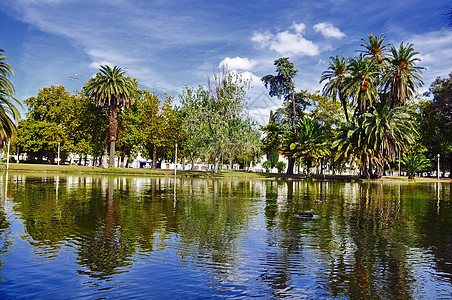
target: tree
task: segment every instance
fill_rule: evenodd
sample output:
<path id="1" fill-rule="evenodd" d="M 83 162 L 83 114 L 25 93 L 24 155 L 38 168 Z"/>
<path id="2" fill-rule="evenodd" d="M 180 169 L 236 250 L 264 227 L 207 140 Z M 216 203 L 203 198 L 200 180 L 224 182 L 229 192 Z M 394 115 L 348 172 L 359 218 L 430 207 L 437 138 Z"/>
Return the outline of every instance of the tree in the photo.
<path id="1" fill-rule="evenodd" d="M 45 156 L 48 162 L 52 164 L 58 149 L 58 144 L 61 143 L 63 152 L 67 152 L 71 150 L 67 143 L 67 136 L 68 132 L 62 127 L 62 116 L 65 116 L 64 110 L 65 104 L 73 96 L 62 86 L 52 86 L 48 88 L 41 89 L 36 97 L 30 97 L 24 101 L 30 109 L 27 115 L 27 120 L 23 120 L 19 122 L 16 144 L 29 154 L 30 157 L 36 156 L 40 160 Z"/>
<path id="2" fill-rule="evenodd" d="M 290 58 L 280 58 L 274 61 L 276 68 L 277 75 L 267 75 L 262 78 L 265 87 L 269 89 L 269 94 L 272 98 L 274 96 L 285 99 L 286 106 L 287 108 L 291 102 L 290 110 L 287 111 L 290 117 L 292 125 L 292 130 L 295 134 L 296 129 L 295 125 L 297 122 L 297 100 L 305 99 L 302 96 L 296 97 L 295 86 L 293 80 L 298 71 L 294 68 L 294 64 L 288 60 Z M 289 175 L 293 174 L 293 169 L 295 161 L 294 157 L 288 157 L 289 163 L 287 171 Z"/>
<path id="3" fill-rule="evenodd" d="M 407 172 L 409 180 L 410 179 L 414 179 L 415 174 L 421 171 L 422 171 L 426 170 L 431 167 L 431 164 L 429 160 L 425 158 L 425 156 L 421 154 L 410 154 L 402 157 L 400 161 Z"/>
<path id="4" fill-rule="evenodd" d="M 250 137 L 257 137 L 258 135 L 245 112 L 246 90 L 248 82 L 243 80 L 239 75 L 227 72 L 225 67 L 220 71 L 215 72 L 213 81 L 209 81 L 208 90 L 201 86 L 196 89 L 186 87 L 180 96 L 181 104 L 181 112 L 183 116 L 185 130 L 188 138 L 186 146 L 187 151 L 192 154 L 192 160 L 195 155 L 205 156 L 207 160 L 212 159 L 214 166 L 214 173 L 218 172 L 219 163 L 223 157 L 231 161 L 239 153 L 247 152 L 256 143 L 249 143 L 242 135 Z"/>
<path id="5" fill-rule="evenodd" d="M 117 110 L 122 106 L 128 107 L 132 98 L 134 97 L 136 86 L 133 82 L 130 77 L 125 77 L 125 70 L 116 66 L 112 68 L 108 66 L 101 66 L 100 71 L 86 83 L 85 88 L 88 95 L 94 99 L 95 106 L 108 106 L 109 124 L 110 156 L 109 166 L 114 166 L 115 154 L 115 143 L 117 139 L 117 129 L 118 125 L 117 120 Z"/>
<path id="6" fill-rule="evenodd" d="M 334 101 L 338 97 L 343 109 L 345 115 L 346 121 L 349 121 L 348 111 L 347 107 L 348 107 L 347 95 L 345 89 L 346 78 L 348 74 L 348 67 L 349 59 L 344 58 L 344 53 L 340 59 L 338 56 L 329 58 L 332 60 L 329 62 L 329 66 L 327 70 L 323 72 L 321 76 L 320 83 L 328 79 L 328 81 L 323 88 L 323 96 L 331 96 Z"/>
<path id="7" fill-rule="evenodd" d="M 398 154 L 407 152 L 410 145 L 414 144 L 419 134 L 415 116 L 416 112 L 412 108 L 407 106 L 391 109 L 388 99 L 386 102 L 381 102 L 373 107 L 370 111 L 364 114 L 364 120 L 362 125 L 365 131 L 368 147 L 378 154 L 378 159 L 375 160 L 377 170 L 376 177 L 382 178 L 385 164 L 395 161 Z"/>
<path id="8" fill-rule="evenodd" d="M 262 149 L 265 154 L 266 152 L 267 160 L 269 165 L 269 169 L 275 168 L 279 158 L 279 150 L 281 146 L 283 132 L 280 127 L 276 120 L 276 114 L 271 111 L 270 114 L 269 123 L 265 126 L 263 126 L 259 129 L 266 134 L 262 141 Z"/>
<path id="9" fill-rule="evenodd" d="M 355 106 L 355 114 L 361 115 L 366 111 L 367 107 L 372 105 L 378 101 L 378 80 L 379 70 L 377 64 L 374 60 L 367 58 L 362 54 L 357 58 L 351 58 L 349 66 L 349 71 L 351 76 L 346 78 L 345 93 L 352 98 L 352 105 Z"/>
<path id="10" fill-rule="evenodd" d="M 452 170 L 452 73 L 450 73 L 448 78 L 442 78 L 438 77 L 430 86 L 429 91 L 426 95 L 433 95 L 432 101 L 427 103 L 422 110 L 423 117 L 421 121 L 422 137 L 426 146 L 429 150 L 429 158 L 434 159 L 438 153 L 440 154 L 441 160 L 446 160 L 450 171 Z M 452 178 L 452 171 L 449 176 Z"/>
<path id="11" fill-rule="evenodd" d="M 20 118 L 19 112 L 13 103 L 15 102 L 21 107 L 22 107 L 20 103 L 13 96 L 15 91 L 14 86 L 8 77 L 14 75 L 14 71 L 12 67 L 4 61 L 8 58 L 3 54 L 4 50 L 0 49 L 0 140 L 10 139 L 17 129 L 14 121 Z"/>
<path id="12" fill-rule="evenodd" d="M 397 50 L 393 45 L 390 50 L 391 55 L 388 59 L 389 65 L 383 72 L 382 84 L 384 85 L 384 90 L 388 92 L 391 99 L 392 99 L 392 108 L 403 106 L 406 102 L 408 98 L 412 97 L 416 90 L 416 88 L 423 84 L 420 73 L 425 68 L 416 66 L 416 61 L 420 61 L 419 57 L 416 56 L 420 53 L 415 51 L 412 44 L 404 45 L 402 42 Z"/>
<path id="13" fill-rule="evenodd" d="M 313 162 L 318 162 L 318 160 L 331 154 L 330 147 L 328 143 L 328 139 L 324 129 L 319 123 L 308 118 L 304 118 L 296 124 L 296 132 L 287 132 L 285 140 L 284 139 L 282 150 L 285 154 L 295 158 L 299 158 L 306 161 L 308 172 L 309 173 Z"/>
<path id="14" fill-rule="evenodd" d="M 384 67 L 386 56 L 385 52 L 387 48 L 389 45 L 388 44 L 384 44 L 385 39 L 386 39 L 384 35 L 382 34 L 377 35 L 379 36 L 374 36 L 371 32 L 368 36 L 369 41 L 362 39 L 363 44 L 362 42 L 361 46 L 365 48 L 367 50 L 361 50 L 360 52 L 364 53 L 365 56 L 370 58 L 375 61 L 380 65 Z"/>

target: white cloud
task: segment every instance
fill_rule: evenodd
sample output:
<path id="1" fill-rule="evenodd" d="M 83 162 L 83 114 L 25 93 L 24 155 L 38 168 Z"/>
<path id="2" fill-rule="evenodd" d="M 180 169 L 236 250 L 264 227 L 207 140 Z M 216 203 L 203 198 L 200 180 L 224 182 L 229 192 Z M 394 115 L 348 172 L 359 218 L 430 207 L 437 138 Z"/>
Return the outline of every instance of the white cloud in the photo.
<path id="1" fill-rule="evenodd" d="M 93 69 L 100 69 L 100 67 L 106 65 L 112 67 L 114 66 L 114 64 L 110 62 L 106 61 L 96 62 L 98 61 L 94 61 L 90 63 L 89 67 Z"/>
<path id="2" fill-rule="evenodd" d="M 417 66 L 421 66 L 426 68 L 422 73 L 422 77 L 425 85 L 420 89 L 420 93 L 426 91 L 431 83 L 439 76 L 445 78 L 452 70 L 451 65 L 445 62 L 452 62 L 452 52 L 450 49 L 452 38 L 452 31 L 436 31 L 420 35 L 416 35 L 409 39 L 409 43 L 413 43 L 413 48 L 420 53 L 418 57 L 422 60 L 417 62 Z"/>
<path id="3" fill-rule="evenodd" d="M 320 32 L 323 36 L 329 38 L 329 37 L 336 38 L 342 38 L 346 36 L 343 32 L 332 24 L 328 22 L 320 22 L 322 23 L 315 24 L 313 28 L 316 32 Z"/>
<path id="4" fill-rule="evenodd" d="M 290 29 L 290 30 L 280 32 L 274 35 L 270 33 L 255 33 L 251 39 L 255 43 L 264 48 L 268 48 L 282 55 L 293 56 L 301 56 L 305 55 L 310 56 L 315 56 L 319 54 L 319 48 L 312 41 L 305 39 L 302 33 L 306 27 L 303 23 L 298 24 L 294 22 Z"/>
<path id="5" fill-rule="evenodd" d="M 270 33 L 266 32 L 264 33 L 254 33 L 253 38 L 252 36 L 251 41 L 257 43 L 262 46 L 265 46 L 270 43 L 271 38 L 272 40 L 272 36 Z"/>
<path id="6" fill-rule="evenodd" d="M 255 66 L 256 62 L 247 58 L 236 57 L 234 58 L 227 57 L 221 61 L 219 65 L 221 68 L 224 64 L 229 70 L 250 70 Z"/>

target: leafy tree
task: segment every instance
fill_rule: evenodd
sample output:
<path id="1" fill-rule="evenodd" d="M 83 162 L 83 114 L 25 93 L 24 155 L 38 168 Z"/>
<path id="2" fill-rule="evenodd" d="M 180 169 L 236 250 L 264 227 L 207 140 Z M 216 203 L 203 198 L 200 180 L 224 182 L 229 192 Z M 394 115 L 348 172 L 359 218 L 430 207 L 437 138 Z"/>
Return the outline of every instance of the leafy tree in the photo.
<path id="1" fill-rule="evenodd" d="M 114 166 L 115 154 L 115 143 L 117 139 L 117 110 L 122 106 L 128 107 L 130 105 L 130 101 L 134 96 L 136 86 L 130 78 L 125 76 L 125 70 L 116 66 L 112 68 L 108 66 L 101 66 L 100 71 L 86 83 L 85 88 L 88 95 L 94 99 L 95 106 L 108 106 L 109 124 L 110 156 L 109 166 Z"/>
<path id="2" fill-rule="evenodd" d="M 286 167 L 286 163 L 282 161 L 278 161 L 280 162 L 277 162 L 276 167 L 278 171 L 278 173 L 282 173 L 285 169 Z"/>
<path id="3" fill-rule="evenodd" d="M 15 101 L 19 107 L 22 107 L 20 103 L 13 96 L 15 91 L 14 86 L 8 77 L 14 75 L 14 71 L 12 67 L 4 61 L 8 58 L 3 54 L 4 50 L 0 49 L 0 140 L 10 139 L 16 130 L 16 125 L 14 121 L 20 118 L 19 112 L 14 104 Z"/>
<path id="4" fill-rule="evenodd" d="M 247 150 L 258 142 L 258 135 L 249 119 L 245 113 L 246 89 L 248 82 L 244 81 L 239 75 L 228 73 L 224 67 L 222 71 L 214 74 L 214 80 L 210 82 L 207 90 L 200 86 L 197 90 L 186 87 L 180 96 L 181 104 L 181 114 L 183 115 L 184 125 L 188 138 L 186 146 L 187 151 L 192 154 L 192 160 L 195 155 L 205 156 L 207 159 L 211 158 L 214 163 L 214 172 L 218 171 L 219 162 L 223 158 L 229 159 L 230 161 L 240 153 L 248 152 Z M 249 143 L 249 138 L 253 138 L 255 142 Z"/>
<path id="5" fill-rule="evenodd" d="M 425 146 L 429 149 L 428 154 L 430 159 L 435 159 L 437 154 L 440 154 L 441 160 L 446 160 L 450 172 L 452 168 L 452 87 L 452 73 L 450 73 L 448 78 L 442 78 L 438 77 L 430 86 L 429 91 L 427 95 L 433 95 L 432 101 L 425 103 L 423 109 L 421 109 L 423 117 L 421 121 L 422 138 Z M 449 176 L 452 178 L 452 171 Z"/>
<path id="6" fill-rule="evenodd" d="M 119 114 L 118 119 L 119 126 L 118 131 L 118 137 L 117 148 L 122 162 L 126 161 L 125 166 L 127 168 L 131 159 L 137 155 L 139 151 L 140 139 L 140 116 L 137 105 L 138 101 L 134 101 L 134 102 L 130 107 L 125 109 Z"/>
<path id="7" fill-rule="evenodd" d="M 307 97 L 311 100 L 312 106 L 310 109 L 309 118 L 316 120 L 323 125 L 328 134 L 333 135 L 341 123 L 345 118 L 344 112 L 341 111 L 341 105 L 337 102 L 333 100 L 329 97 L 325 97 L 314 93 L 314 94 L 306 92 Z"/>
<path id="8" fill-rule="evenodd" d="M 274 61 L 276 68 L 277 75 L 267 75 L 262 78 L 265 87 L 269 89 L 269 94 L 271 97 L 275 96 L 281 99 L 282 97 L 285 101 L 286 111 L 290 118 L 293 132 L 295 133 L 297 120 L 299 120 L 302 115 L 298 112 L 297 114 L 297 107 L 303 107 L 304 110 L 303 104 L 306 103 L 306 96 L 302 93 L 295 93 L 295 86 L 293 80 L 298 71 L 294 68 L 294 64 L 287 58 L 280 58 Z M 293 174 L 293 169 L 295 161 L 295 157 L 288 157 L 289 163 L 287 171 L 287 174 Z"/>
<path id="9" fill-rule="evenodd" d="M 63 152 L 67 152 L 71 150 L 67 142 L 67 132 L 63 129 L 62 122 L 62 116 L 64 116 L 64 107 L 63 103 L 68 101 L 72 97 L 63 86 L 52 86 L 49 88 L 44 88 L 40 90 L 37 97 L 30 97 L 24 101 L 30 109 L 27 115 L 27 120 L 20 121 L 17 136 L 16 144 L 29 154 L 27 155 L 37 157 L 41 160 L 43 156 L 47 157 L 49 163 L 53 163 L 56 154 L 58 149 L 58 144 L 62 143 Z"/>
<path id="10" fill-rule="evenodd" d="M 176 111 L 172 106 L 172 97 L 167 97 L 162 105 L 158 96 L 147 90 L 140 90 L 140 96 L 137 100 L 137 108 L 139 117 L 138 126 L 138 130 L 139 140 L 142 146 L 143 155 L 152 159 L 152 167 L 156 168 L 159 161 L 165 158 L 174 159 L 175 144 L 181 145 L 184 133 L 182 129 L 182 122 L 178 116 Z"/>
<path id="11" fill-rule="evenodd" d="M 276 120 L 277 116 L 271 111 L 268 125 L 260 128 L 260 130 L 266 134 L 262 141 L 262 149 L 265 154 L 266 152 L 267 160 L 270 164 L 269 169 L 274 168 L 279 159 L 279 150 L 281 145 L 283 132 L 280 127 Z"/>

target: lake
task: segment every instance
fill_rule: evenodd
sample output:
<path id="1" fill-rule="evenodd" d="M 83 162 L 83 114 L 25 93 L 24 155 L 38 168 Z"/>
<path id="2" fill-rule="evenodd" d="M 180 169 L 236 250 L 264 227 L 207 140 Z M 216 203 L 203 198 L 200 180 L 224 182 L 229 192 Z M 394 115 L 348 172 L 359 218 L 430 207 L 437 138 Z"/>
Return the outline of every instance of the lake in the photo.
<path id="1" fill-rule="evenodd" d="M 0 299 L 208 299 L 217 298 L 240 299 L 258 298 L 267 299 L 358 299 L 450 299 L 452 294 L 452 199 L 450 183 L 410 183 L 301 181 L 285 180 L 203 179 L 179 177 L 159 177 L 59 175 L 8 172 L 0 176 Z"/>

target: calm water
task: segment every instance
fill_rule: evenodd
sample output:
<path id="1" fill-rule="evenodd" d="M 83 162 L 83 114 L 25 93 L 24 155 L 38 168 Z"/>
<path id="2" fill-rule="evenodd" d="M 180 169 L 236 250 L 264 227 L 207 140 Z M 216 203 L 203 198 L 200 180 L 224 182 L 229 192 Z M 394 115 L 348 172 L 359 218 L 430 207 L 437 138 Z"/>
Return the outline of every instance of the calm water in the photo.
<path id="1" fill-rule="evenodd" d="M 452 297 L 452 206 L 451 183 L 390 184 L 255 180 L 211 180 L 164 177 L 158 178 L 35 175 L 19 173 L 0 176 L 0 299 L 28 298 L 33 299 L 129 299 L 206 299 L 224 297 L 228 298 L 349 299 L 448 299 Z M 297 214 L 311 212 L 315 218 L 308 220 L 299 218 Z"/>

